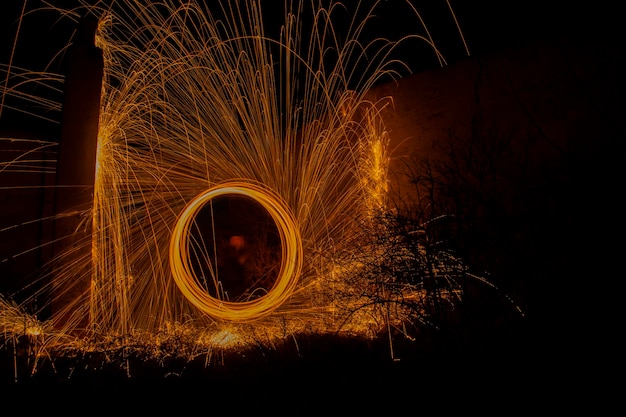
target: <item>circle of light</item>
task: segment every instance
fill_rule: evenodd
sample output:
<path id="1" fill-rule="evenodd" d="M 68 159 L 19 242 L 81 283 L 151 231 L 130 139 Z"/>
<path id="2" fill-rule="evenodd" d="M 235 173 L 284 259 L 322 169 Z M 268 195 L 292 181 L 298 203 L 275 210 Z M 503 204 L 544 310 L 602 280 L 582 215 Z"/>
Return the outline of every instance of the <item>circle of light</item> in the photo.
<path id="1" fill-rule="evenodd" d="M 170 268 L 177 285 L 187 299 L 197 308 L 215 318 L 233 321 L 250 321 L 266 316 L 285 302 L 292 294 L 300 274 L 302 262 L 302 246 L 300 234 L 291 211 L 281 197 L 261 185 L 247 181 L 230 181 L 208 189 L 189 202 L 180 215 L 175 225 L 170 242 L 169 251 Z M 225 195 L 241 195 L 250 197 L 266 209 L 276 224 L 281 241 L 281 267 L 273 287 L 263 296 L 253 300 L 238 302 L 230 302 L 213 297 L 199 285 L 192 268 L 189 253 L 190 241 L 189 243 L 190 228 L 196 215 L 211 199 Z"/>

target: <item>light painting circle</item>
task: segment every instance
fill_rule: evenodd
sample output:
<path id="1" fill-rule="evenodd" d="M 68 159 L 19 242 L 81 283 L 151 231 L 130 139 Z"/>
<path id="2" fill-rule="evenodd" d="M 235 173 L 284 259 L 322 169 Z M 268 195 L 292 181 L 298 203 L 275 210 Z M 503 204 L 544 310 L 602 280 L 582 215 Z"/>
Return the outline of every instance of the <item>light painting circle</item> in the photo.
<path id="1" fill-rule="evenodd" d="M 213 187 L 198 195 L 186 205 L 176 222 L 170 241 L 169 252 L 170 268 L 177 285 L 186 298 L 197 308 L 215 318 L 233 321 L 250 321 L 266 316 L 285 302 L 292 294 L 300 275 L 302 263 L 302 242 L 297 224 L 290 209 L 279 195 L 256 183 L 248 181 L 230 181 Z M 213 297 L 199 285 L 192 267 L 189 251 L 190 245 L 189 240 L 190 230 L 195 217 L 202 208 L 214 198 L 226 195 L 237 195 L 249 197 L 261 205 L 269 214 L 275 222 L 280 237 L 282 254 L 280 270 L 272 288 L 262 297 L 252 300 L 240 302 L 230 302 Z"/>

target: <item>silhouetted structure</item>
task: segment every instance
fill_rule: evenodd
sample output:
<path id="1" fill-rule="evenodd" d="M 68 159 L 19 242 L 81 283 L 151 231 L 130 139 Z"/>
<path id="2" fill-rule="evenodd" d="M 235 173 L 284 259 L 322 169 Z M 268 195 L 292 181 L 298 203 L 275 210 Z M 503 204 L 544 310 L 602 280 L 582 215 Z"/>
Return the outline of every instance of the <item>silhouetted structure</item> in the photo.
<path id="1" fill-rule="evenodd" d="M 91 238 L 92 227 L 89 215 L 93 202 L 100 102 L 103 72 L 103 62 L 102 51 L 95 46 L 95 35 L 97 27 L 97 21 L 85 17 L 81 22 L 76 41 L 71 47 L 67 66 L 62 115 L 62 127 L 57 169 L 55 204 L 56 223 L 54 233 L 55 241 L 52 256 L 56 258 L 59 254 L 67 252 L 59 261 L 52 274 L 54 280 L 56 275 L 63 276 L 63 282 L 55 282 L 52 308 L 54 314 L 68 306 L 90 288 L 88 279 L 92 267 L 90 246 L 76 243 Z M 88 315 L 80 312 L 81 320 L 86 320 Z M 59 317 L 61 325 L 69 317 Z M 72 279 L 66 280 L 69 275 Z"/>

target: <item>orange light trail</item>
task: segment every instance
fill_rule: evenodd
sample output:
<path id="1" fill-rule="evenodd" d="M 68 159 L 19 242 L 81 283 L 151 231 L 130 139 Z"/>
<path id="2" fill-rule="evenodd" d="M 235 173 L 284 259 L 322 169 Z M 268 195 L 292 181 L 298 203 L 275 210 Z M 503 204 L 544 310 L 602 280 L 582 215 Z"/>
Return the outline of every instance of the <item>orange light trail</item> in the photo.
<path id="1" fill-rule="evenodd" d="M 174 228 L 170 242 L 169 257 L 173 277 L 181 291 L 197 308 L 218 319 L 233 321 L 250 321 L 264 317 L 284 303 L 292 294 L 300 275 L 303 254 L 298 225 L 290 210 L 279 196 L 261 185 L 243 181 L 231 181 L 216 186 L 200 194 L 187 205 L 179 217 Z M 254 300 L 232 302 L 210 296 L 205 289 L 198 285 L 190 261 L 192 257 L 188 250 L 191 225 L 196 214 L 212 199 L 224 195 L 242 195 L 252 198 L 263 206 L 271 216 L 277 225 L 282 244 L 281 268 L 273 287 L 261 297 Z"/>
<path id="2" fill-rule="evenodd" d="M 408 67 L 393 53 L 402 42 L 424 42 L 432 49 L 434 60 L 444 60 L 416 8 L 408 3 L 407 11 L 415 15 L 417 33 L 394 40 L 383 38 L 360 42 L 369 22 L 375 19 L 378 2 L 368 10 L 360 2 L 340 35 L 335 16 L 349 10 L 345 4 L 330 1 L 324 9 L 316 1 L 302 2 L 294 9 L 285 2 L 284 20 L 277 38 L 266 35 L 259 1 L 211 2 L 212 12 L 204 2 L 173 0 L 111 3 L 78 0 L 78 8 L 57 10 L 62 18 L 76 23 L 80 16 L 94 15 L 99 21 L 96 43 L 104 55 L 104 77 L 99 124 L 96 179 L 92 209 L 57 215 L 76 215 L 93 225 L 91 239 L 67 250 L 84 254 L 43 277 L 42 293 L 53 294 L 54 282 L 89 282 L 88 288 L 66 306 L 77 317 L 61 329 L 54 326 L 56 319 L 29 327 L 46 332 L 46 346 L 73 347 L 116 340 L 123 346 L 132 341 L 158 347 L 166 338 L 184 335 L 199 350 L 217 345 L 240 345 L 257 341 L 260 327 L 269 341 L 302 332 L 348 332 L 371 336 L 413 314 L 394 301 L 393 308 L 371 301 L 372 280 L 362 278 L 373 274 L 376 286 L 392 282 L 396 292 L 381 291 L 381 300 L 421 300 L 425 289 L 412 284 L 396 283 L 388 271 L 368 271 L 389 248 L 377 245 L 373 236 L 384 229 L 375 216 L 387 209 L 389 138 L 381 112 L 392 104 L 388 97 L 372 103 L 367 94 L 379 82 L 392 81 L 408 73 Z M 259 203 L 274 222 L 280 236 L 281 257 L 276 280 L 263 296 L 238 302 L 210 294 L 199 282 L 193 263 L 201 261 L 190 247 L 190 231 L 197 215 L 217 197 L 240 195 Z M 40 293 L 17 307 L 0 297 L 0 322 L 9 333 Z M 450 299 L 458 296 L 457 278 L 467 276 L 463 264 L 444 254 L 440 256 L 459 267 L 434 272 L 450 283 Z M 19 86 L 7 82 L 2 95 L 20 96 Z M 34 80 L 59 80 L 59 76 L 32 74 Z M 58 112 L 58 104 L 27 96 L 41 102 Z M 88 317 L 86 328 L 76 328 L 83 317 Z M 77 330 L 90 337 L 73 338 Z M 310 23 L 305 29 L 303 13 Z"/>

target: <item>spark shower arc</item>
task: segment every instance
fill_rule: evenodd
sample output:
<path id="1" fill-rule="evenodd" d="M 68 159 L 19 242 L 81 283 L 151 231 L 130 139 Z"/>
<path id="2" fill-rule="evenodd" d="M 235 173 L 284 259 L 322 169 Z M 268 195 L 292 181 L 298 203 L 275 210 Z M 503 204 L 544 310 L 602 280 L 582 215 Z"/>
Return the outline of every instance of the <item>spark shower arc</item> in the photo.
<path id="1" fill-rule="evenodd" d="M 388 308 L 361 299 L 371 283 L 356 278 L 382 250 L 365 253 L 367 231 L 379 230 L 377 215 L 387 210 L 389 139 L 381 112 L 393 105 L 390 97 L 373 102 L 367 94 L 377 83 L 391 81 L 409 73 L 409 69 L 395 53 L 401 44 L 427 45 L 435 61 L 446 64 L 417 9 L 409 1 L 403 3 L 407 15 L 414 16 L 416 33 L 402 35 L 399 39 L 366 36 L 382 1 L 369 6 L 330 2 L 322 8 L 316 1 L 285 2 L 280 25 L 266 31 L 267 11 L 255 0 L 205 2 L 165 0 L 159 1 L 96 2 L 78 1 L 76 8 L 52 8 L 60 21 L 76 24 L 84 15 L 97 19 L 96 46 L 102 51 L 104 70 L 98 132 L 93 205 L 87 210 L 73 209 L 72 213 L 55 213 L 56 217 L 78 215 L 91 226 L 90 238 L 68 248 L 52 261 L 61 266 L 40 276 L 41 289 L 18 306 L 3 296 L 3 323 L 19 328 L 19 317 L 32 319 L 33 334 L 47 331 L 46 343 L 57 348 L 114 339 L 156 344 L 177 331 L 199 346 L 245 343 L 259 337 L 260 327 L 269 339 L 303 331 L 375 334 L 392 320 L 402 320 L 405 314 L 397 307 L 392 318 Z M 198 233 L 200 217 L 223 198 L 244 197 L 262 208 L 257 211 L 277 237 L 243 226 L 247 211 L 231 211 L 209 220 L 211 233 Z M 229 299 L 229 276 L 218 268 L 226 259 L 226 250 L 234 250 L 244 278 L 263 282 L 244 298 Z M 86 282 L 85 289 L 43 323 L 24 311 L 44 311 L 41 294 L 62 297 L 55 289 L 73 286 Z M 20 86 L 11 84 L 12 73 L 35 80 L 37 73 L 5 65 L 6 81 L 2 96 L 20 99 Z M 402 297 L 419 298 L 422 290 L 408 285 Z M 228 233 L 218 234 L 219 223 L 234 223 Z M 50 110 L 59 111 L 58 103 L 41 100 Z M 55 148 L 55 138 L 42 146 Z M 462 31 L 452 28 L 463 42 Z"/>

